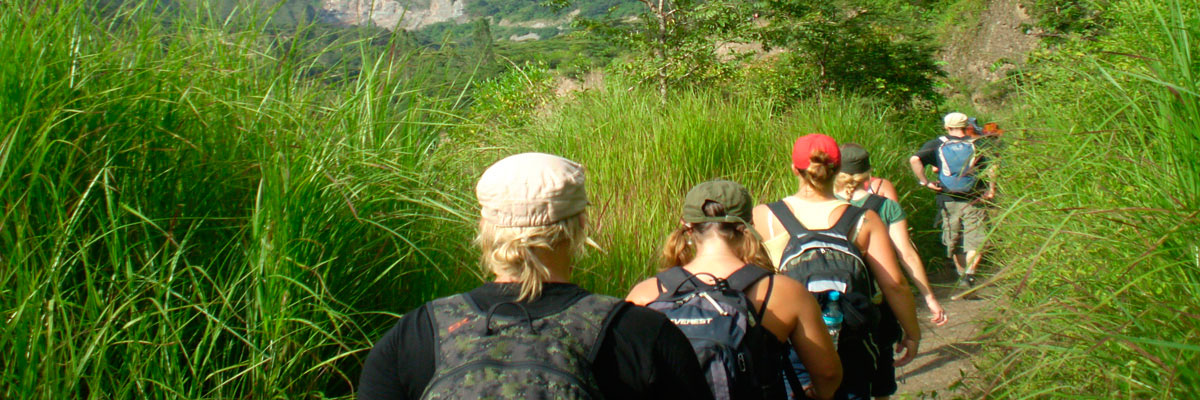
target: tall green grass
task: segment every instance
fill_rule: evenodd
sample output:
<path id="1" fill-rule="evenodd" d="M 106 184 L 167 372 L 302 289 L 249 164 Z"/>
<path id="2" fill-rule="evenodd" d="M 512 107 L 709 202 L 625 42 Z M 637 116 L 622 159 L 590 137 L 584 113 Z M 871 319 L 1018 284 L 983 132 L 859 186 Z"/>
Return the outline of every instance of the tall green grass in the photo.
<path id="1" fill-rule="evenodd" d="M 299 398 L 347 394 L 368 347 L 399 309 L 453 289 L 451 277 L 468 230 L 461 197 L 439 189 L 435 151 L 446 129 L 456 124 L 454 92 L 445 101 L 422 85 L 420 67 L 411 57 L 368 44 L 378 37 L 341 37 L 332 45 L 306 53 L 305 35 L 267 34 L 270 9 L 237 8 L 230 17 L 217 14 L 201 1 L 175 13 L 159 2 L 3 1 L 0 14 L 0 125 L 0 313 L 4 321 L 0 333 L 0 398 Z M 321 58 L 333 52 L 352 55 L 331 66 Z"/>
<path id="2" fill-rule="evenodd" d="M 1200 26 L 1196 19 L 1200 4 L 1193 0 L 1154 1 L 1132 0 L 1110 3 L 1111 31 L 1097 43 L 1081 43 L 1087 54 L 1070 47 L 1058 55 L 1056 69 L 1042 71 L 1039 82 L 1023 87 L 1029 107 L 1022 116 L 1028 129 L 1011 144 L 1005 162 L 1003 185 L 1011 196 L 996 234 L 1008 302 L 989 330 L 990 359 L 975 387 L 993 398 L 1198 398 L 1200 389 L 1200 273 L 1200 158 Z"/>
<path id="3" fill-rule="evenodd" d="M 883 103 L 863 98 L 830 95 L 822 100 L 783 106 L 756 97 L 699 89 L 672 94 L 666 101 L 653 92 L 631 89 L 617 78 L 610 78 L 606 88 L 584 92 L 547 107 L 552 109 L 523 128 L 488 130 L 462 141 L 474 151 L 478 171 L 501 156 L 521 151 L 539 151 L 563 155 L 581 162 L 587 171 L 589 189 L 591 234 L 601 248 L 589 251 L 574 279 L 590 289 L 623 296 L 633 284 L 656 273 L 660 245 L 679 222 L 681 201 L 691 186 L 718 177 L 741 182 L 761 202 L 773 201 L 796 192 L 799 183 L 789 170 L 792 142 L 806 133 L 823 132 L 843 141 L 854 141 L 871 148 L 876 174 L 893 179 L 905 197 L 906 206 L 915 222 L 917 240 L 929 255 L 940 254 L 935 233 L 929 228 L 934 210 L 931 195 L 903 189 L 916 187 L 906 161 L 924 140 L 936 133 L 926 128 L 937 124 L 936 117 L 900 114 Z"/>

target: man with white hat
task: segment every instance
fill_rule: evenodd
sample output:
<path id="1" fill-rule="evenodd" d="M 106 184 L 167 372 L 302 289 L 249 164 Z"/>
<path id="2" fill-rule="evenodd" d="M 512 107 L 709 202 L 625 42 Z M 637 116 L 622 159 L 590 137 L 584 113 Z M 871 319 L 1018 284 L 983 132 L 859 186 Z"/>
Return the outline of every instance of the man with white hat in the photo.
<path id="1" fill-rule="evenodd" d="M 958 287 L 969 288 L 975 284 L 975 272 L 982 257 L 981 252 L 987 231 L 985 224 L 986 214 L 982 202 L 993 198 L 995 191 L 994 182 L 980 179 L 988 161 L 976 147 L 983 144 L 967 133 L 970 125 L 968 115 L 958 112 L 953 112 L 946 115 L 943 122 L 947 134 L 928 141 L 909 160 L 914 174 L 921 186 L 938 192 L 937 201 L 942 231 L 942 241 L 959 274 Z M 928 179 L 925 173 L 925 166 L 934 166 L 938 177 L 936 181 Z"/>

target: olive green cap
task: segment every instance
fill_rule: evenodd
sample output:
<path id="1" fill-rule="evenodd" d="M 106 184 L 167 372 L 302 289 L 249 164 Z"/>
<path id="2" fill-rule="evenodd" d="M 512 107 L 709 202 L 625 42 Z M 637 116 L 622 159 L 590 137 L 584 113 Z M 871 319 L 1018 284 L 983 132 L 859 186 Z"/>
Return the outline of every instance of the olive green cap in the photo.
<path id="1" fill-rule="evenodd" d="M 740 223 L 750 226 L 752 221 L 754 202 L 747 189 L 736 182 L 725 180 L 713 180 L 696 185 L 690 190 L 685 198 L 682 218 L 684 222 L 691 223 L 719 222 Z M 726 216 L 710 217 L 704 214 L 703 207 L 707 201 L 712 201 L 723 205 L 726 211 Z"/>

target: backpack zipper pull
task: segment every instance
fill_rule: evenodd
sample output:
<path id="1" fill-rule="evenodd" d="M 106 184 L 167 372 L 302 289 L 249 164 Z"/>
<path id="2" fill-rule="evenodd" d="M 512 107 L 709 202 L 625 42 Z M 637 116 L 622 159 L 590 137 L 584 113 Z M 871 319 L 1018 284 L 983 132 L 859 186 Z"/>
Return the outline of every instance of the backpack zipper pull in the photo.
<path id="1" fill-rule="evenodd" d="M 730 314 L 724 310 L 707 292 L 701 292 L 700 295 L 701 296 L 709 301 L 716 309 L 720 314 L 722 316 L 727 316 Z"/>

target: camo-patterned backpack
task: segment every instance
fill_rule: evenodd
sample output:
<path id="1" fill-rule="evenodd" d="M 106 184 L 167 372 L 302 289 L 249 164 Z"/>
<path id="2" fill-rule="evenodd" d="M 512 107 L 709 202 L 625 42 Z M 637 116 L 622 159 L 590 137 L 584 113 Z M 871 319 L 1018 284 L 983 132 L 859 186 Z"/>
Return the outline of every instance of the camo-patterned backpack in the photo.
<path id="1" fill-rule="evenodd" d="M 427 306 L 437 337 L 435 373 L 421 397 L 426 399 L 603 399 L 591 369 L 605 327 L 618 307 L 628 303 L 613 297 L 590 294 L 560 312 L 535 319 L 520 303 L 512 302 L 497 303 L 484 312 L 467 293 L 431 301 Z M 511 307 L 520 311 L 521 318 L 513 318 L 495 314 L 501 307 Z"/>

